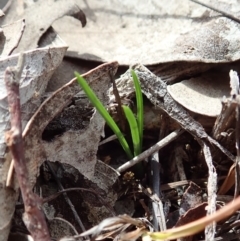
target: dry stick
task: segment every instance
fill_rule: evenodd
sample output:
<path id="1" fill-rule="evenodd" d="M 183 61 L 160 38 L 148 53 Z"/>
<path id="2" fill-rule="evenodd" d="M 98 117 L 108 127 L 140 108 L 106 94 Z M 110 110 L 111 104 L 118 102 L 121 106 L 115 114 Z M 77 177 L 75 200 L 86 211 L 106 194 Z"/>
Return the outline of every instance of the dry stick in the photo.
<path id="1" fill-rule="evenodd" d="M 109 73 L 112 85 L 113 85 L 113 93 L 115 97 L 116 103 L 117 101 L 117 106 L 116 108 L 119 119 L 119 121 L 122 131 L 124 132 L 126 128 L 125 127 L 125 117 L 122 107 L 121 99 L 116 85 L 115 79 L 114 79 L 112 71 L 109 72 Z"/>
<path id="2" fill-rule="evenodd" d="M 165 146 L 174 140 L 184 132 L 185 131 L 181 129 L 177 129 L 160 141 L 155 144 L 155 145 L 151 147 L 147 150 L 143 152 L 139 155 L 135 157 L 118 168 L 117 167 L 117 171 L 121 173 L 122 172 L 126 171 L 129 168 L 140 162 L 154 153 L 158 151 Z"/>
<path id="3" fill-rule="evenodd" d="M 117 137 L 114 133 L 114 135 L 112 135 L 109 137 L 100 142 L 99 145 L 100 146 L 107 143 L 117 139 Z"/>
<path id="4" fill-rule="evenodd" d="M 217 175 L 216 170 L 213 164 L 212 159 L 212 158 L 209 146 L 207 145 L 205 141 L 199 140 L 198 139 L 199 144 L 203 147 L 202 148 L 207 166 L 208 166 L 208 175 L 209 173 L 207 185 L 208 195 L 208 204 L 207 215 L 212 215 L 216 210 L 216 200 L 217 194 L 216 196 L 217 190 Z M 216 230 L 216 223 L 213 223 L 205 227 L 205 239 L 208 240 L 214 240 L 214 238 Z"/>
<path id="5" fill-rule="evenodd" d="M 240 188 L 240 183 L 239 185 L 240 179 L 240 166 L 239 168 L 240 162 L 240 143 L 239 141 L 240 135 L 240 93 L 239 80 L 238 75 L 236 71 L 230 70 L 229 77 L 230 75 L 230 82 L 231 92 L 230 92 L 232 99 L 230 104 L 228 105 L 233 105 L 235 106 L 236 120 L 236 135 L 235 133 L 236 139 L 236 145 L 237 155 L 235 165 L 235 189 L 234 195 L 235 199 L 239 194 Z"/>
<path id="6" fill-rule="evenodd" d="M 153 224 L 155 231 L 159 231 L 159 227 L 161 232 L 166 230 L 166 223 L 165 216 L 163 210 L 163 206 L 162 202 L 160 198 L 160 179 L 159 174 L 160 176 L 159 159 L 158 152 L 157 152 L 153 154 L 151 158 L 151 165 L 152 179 L 153 181 L 152 186 L 154 195 L 158 201 L 152 202 L 153 214 Z"/>
<path id="7" fill-rule="evenodd" d="M 24 158 L 24 150 L 22 134 L 21 116 L 20 101 L 19 88 L 19 84 L 22 72 L 24 65 L 24 57 L 22 53 L 19 57 L 18 64 L 16 67 L 7 67 L 5 74 L 5 82 L 8 95 L 8 101 L 9 109 L 11 120 L 11 130 L 5 133 L 6 142 L 10 149 L 14 163 L 14 166 L 17 177 L 21 191 L 24 204 L 25 208 L 25 212 L 23 216 L 23 220 L 25 224 L 32 236 L 35 241 L 50 241 L 50 238 L 46 222 L 43 214 L 39 207 L 41 204 L 41 199 L 35 194 L 32 191 L 29 184 L 27 167 Z"/>
<path id="8" fill-rule="evenodd" d="M 230 81 L 231 91 L 232 101 L 235 102 L 236 108 L 235 106 L 236 118 L 236 147 L 237 153 L 235 169 L 235 190 L 234 195 L 235 199 L 239 194 L 240 188 L 240 164 L 240 139 L 239 141 L 240 135 L 240 93 L 239 80 L 237 72 L 231 70 L 230 73 Z"/>
<path id="9" fill-rule="evenodd" d="M 205 4 L 197 0 L 189 0 L 196 3 L 200 5 L 210 9 L 219 13 L 228 18 L 237 22 L 238 23 L 240 23 L 240 19 L 234 16 L 233 15 L 226 12 L 218 9 L 214 7 L 207 4 Z"/>
<path id="10" fill-rule="evenodd" d="M 152 184 L 153 192 L 157 199 L 156 201 L 152 202 L 153 214 L 153 224 L 155 231 L 159 231 L 159 227 L 161 232 L 166 230 L 166 222 L 165 215 L 163 209 L 163 204 L 161 199 L 159 198 L 163 196 L 160 190 L 160 181 L 159 152 L 156 152 L 152 155 L 151 160 L 151 168 L 152 180 Z M 164 130 L 166 130 L 166 121 L 163 120 L 163 115 L 161 119 L 162 124 L 160 130 L 159 136 L 159 140 L 163 139 L 165 135 Z"/>
<path id="11" fill-rule="evenodd" d="M 239 194 L 240 188 L 240 154 L 240 120 L 240 95 L 238 95 L 237 98 L 236 115 L 236 148 L 237 152 L 236 163 L 235 171 L 236 169 L 235 176 L 235 190 L 234 195 L 235 199 Z"/>

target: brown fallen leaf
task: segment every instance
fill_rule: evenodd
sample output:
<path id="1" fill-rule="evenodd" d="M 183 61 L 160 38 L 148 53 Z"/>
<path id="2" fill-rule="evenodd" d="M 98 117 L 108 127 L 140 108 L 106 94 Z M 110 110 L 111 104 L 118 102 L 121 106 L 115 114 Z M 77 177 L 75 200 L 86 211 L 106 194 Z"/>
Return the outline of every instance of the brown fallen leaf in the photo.
<path id="1" fill-rule="evenodd" d="M 233 188 L 233 186 L 235 182 L 235 170 L 236 164 L 234 163 L 230 168 L 226 178 L 225 179 L 218 192 L 218 195 L 223 195 L 227 193 L 232 186 Z"/>
<path id="2" fill-rule="evenodd" d="M 196 205 L 188 210 L 178 221 L 175 227 L 180 227 L 186 224 L 190 223 L 203 217 L 206 216 L 206 212 L 207 202 L 205 202 Z M 177 241 L 191 241 L 193 238 L 193 236 L 190 236 L 186 237 L 177 239 Z"/>

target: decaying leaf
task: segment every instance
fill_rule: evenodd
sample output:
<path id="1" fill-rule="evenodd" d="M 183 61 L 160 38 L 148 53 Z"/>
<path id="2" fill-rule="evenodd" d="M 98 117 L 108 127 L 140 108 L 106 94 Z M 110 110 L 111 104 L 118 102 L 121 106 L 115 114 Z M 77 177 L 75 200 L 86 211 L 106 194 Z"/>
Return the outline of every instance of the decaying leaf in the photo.
<path id="1" fill-rule="evenodd" d="M 60 42 L 58 47 L 51 47 L 53 48 L 46 47 L 44 48 L 26 52 L 26 60 L 22 76 L 20 82 L 20 90 L 22 110 L 22 116 L 23 128 L 25 125 L 41 103 L 41 96 L 44 92 L 46 88 L 48 81 L 56 68 L 58 67 L 62 60 L 67 47 L 63 42 Z M 3 79 L 0 82 L 0 110 L 1 114 L 0 125 L 0 132 L 2 133 L 9 128 L 9 115 L 8 111 L 7 94 Z M 17 62 L 18 55 L 13 55 L 13 56 L 2 58 L 0 61 L 0 68 L 2 79 L 7 66 L 15 66 Z M 0 135 L 0 157 L 3 158 L 5 153 L 5 144 L 4 135 Z"/>
<path id="2" fill-rule="evenodd" d="M 68 130 L 61 135 L 54 138 L 51 142 L 43 141 L 42 139 L 42 133 L 49 122 L 67 106 L 72 100 L 74 96 L 81 90 L 75 79 L 74 79 L 55 92 L 46 100 L 43 103 L 29 122 L 23 134 L 25 142 L 25 157 L 28 164 L 31 186 L 35 184 L 40 165 L 46 160 L 59 162 L 69 164 L 75 168 L 86 178 L 104 192 L 106 201 L 110 203 L 114 203 L 116 199 L 116 195 L 109 189 L 115 182 L 118 176 L 117 172 L 106 165 L 97 161 L 96 154 L 98 147 L 98 143 L 104 127 L 104 121 L 98 112 L 94 112 L 92 117 L 88 126 L 81 130 Z M 101 101 L 106 104 L 108 100 L 106 92 L 110 83 L 110 71 L 115 75 L 118 64 L 114 62 L 108 64 L 104 64 L 83 75 L 86 79 Z M 103 214 L 104 207 L 94 206 L 94 203 L 89 202 L 88 204 L 90 209 L 89 215 L 91 214 L 98 221 L 98 210 Z"/>
<path id="3" fill-rule="evenodd" d="M 195 113 L 207 116 L 216 117 L 220 114 L 222 106 L 221 100 L 224 96 L 228 96 L 230 91 L 228 80 L 229 79 L 228 75 L 220 72 L 216 73 L 207 72 L 199 76 L 188 79 L 172 85 L 167 86 L 168 91 L 173 98 L 175 100 L 187 109 Z"/>
<path id="4" fill-rule="evenodd" d="M 51 120 L 58 114 L 70 103 L 74 95 L 75 95 L 81 90 L 76 81 L 76 79 L 74 79 L 55 92 L 46 100 L 43 103 L 31 119 L 24 131 L 26 153 L 25 154 L 26 159 L 29 164 L 28 166 L 32 185 L 34 185 L 38 174 L 38 169 L 42 162 L 47 159 L 51 161 L 63 160 L 76 167 L 87 177 L 91 177 L 94 173 L 94 166 L 96 162 L 96 157 L 95 155 L 97 148 L 96 144 L 101 135 L 104 122 L 98 113 L 95 113 L 92 118 L 88 127 L 84 131 L 87 139 L 84 139 L 82 131 L 75 133 L 71 131 L 67 132 L 58 138 L 52 143 L 48 143 L 44 144 L 41 140 L 42 132 Z M 99 97 L 105 104 L 107 99 L 105 93 L 109 84 L 109 71 L 113 71 L 115 74 L 117 67 L 117 62 L 105 64 L 83 75 L 96 93 L 100 95 Z M 69 138 L 75 138 L 75 147 L 69 142 Z M 91 140 L 93 140 L 94 144 L 89 144 Z M 70 146 L 66 147 L 63 143 Z M 99 84 L 101 80 L 103 84 Z"/>
<path id="5" fill-rule="evenodd" d="M 176 223 L 175 227 L 180 227 L 186 224 L 190 223 L 199 219 L 205 216 L 206 216 L 206 212 L 207 202 L 203 202 L 203 203 L 196 204 L 196 205 L 192 207 L 181 217 L 180 218 L 178 222 Z M 193 240 L 193 236 L 188 236 L 188 237 L 176 239 L 179 241 L 189 241 Z"/>
<path id="6" fill-rule="evenodd" d="M 8 56 L 18 45 L 24 31 L 25 27 L 25 21 L 23 20 L 18 20 L 13 23 L 3 26 L 2 25 L 3 32 L 3 36 L 1 36 L 0 41 L 0 49 L 1 53 L 0 54 L 2 59 L 4 56 Z"/>
<path id="7" fill-rule="evenodd" d="M 103 2 L 95 0 L 89 0 L 87 3 L 80 0 L 75 0 L 84 11 L 88 19 L 88 24 L 83 31 L 77 22 L 66 18 L 60 20 L 53 24 L 57 31 L 69 45 L 67 56 L 80 58 L 88 60 L 103 61 L 108 61 L 112 60 L 113 56 L 118 60 L 120 64 L 127 65 L 138 63 L 147 65 L 177 61 L 193 61 L 213 63 L 220 62 L 226 62 L 238 60 L 240 56 L 238 39 L 240 35 L 239 24 L 222 16 L 217 13 L 197 4 L 187 0 L 182 2 L 165 0 L 161 1 L 140 2 L 136 0 L 132 1 L 113 1 Z M 224 11 L 228 5 L 228 12 L 236 12 L 235 6 L 238 4 L 236 0 L 231 2 L 226 0 L 221 2 L 215 1 L 218 8 L 223 7 Z M 82 38 L 80 42 L 75 40 Z"/>
<path id="8" fill-rule="evenodd" d="M 61 62 L 67 47 L 63 41 L 57 41 L 55 47 L 47 47 L 26 52 L 25 64 L 22 76 L 20 82 L 20 87 L 22 118 L 23 128 L 27 122 L 39 106 L 41 102 L 41 94 L 44 92 L 48 82 L 54 71 L 59 65 Z M 9 57 L 5 57 L 0 60 L 0 70 L 1 74 L 0 89 L 0 133 L 1 131 L 0 140 L 0 159 L 1 163 L 0 174 L 0 182 L 1 186 L 0 191 L 0 209 L 1 217 L 0 223 L 2 240 L 6 240 L 9 232 L 11 218 L 14 212 L 16 199 L 17 197 L 18 191 L 10 188 L 5 188 L 7 175 L 11 161 L 11 156 L 6 155 L 6 146 L 4 136 L 5 131 L 9 129 L 9 116 L 6 87 L 3 80 L 6 67 L 11 66 L 15 66 L 19 55 L 13 55 Z"/>
<path id="9" fill-rule="evenodd" d="M 6 24 L 10 22 L 20 18 L 24 18 L 26 22 L 27 27 L 24 33 L 20 43 L 18 47 L 15 51 L 15 53 L 22 51 L 24 51 L 38 47 L 38 43 L 40 39 L 43 35 L 49 28 L 55 20 L 67 15 L 71 16 L 81 21 L 83 27 L 86 23 L 85 16 L 81 9 L 76 5 L 74 1 L 65 1 L 63 0 L 59 1 L 49 0 L 44 2 L 38 1 L 24 9 L 16 13 L 16 9 L 19 9 L 22 3 L 18 1 L 14 1 L 10 8 L 6 18 L 4 18 L 2 24 Z M 21 7 L 27 7 L 26 6 Z"/>
<path id="10" fill-rule="evenodd" d="M 189 209 L 193 208 L 202 203 L 202 196 L 201 189 L 199 186 L 192 182 L 190 182 L 190 184 L 186 191 L 184 192 L 183 197 L 181 201 L 179 209 L 169 214 L 168 219 L 168 224 L 167 222 L 168 228 L 171 228 L 177 224 L 181 219 Z"/>

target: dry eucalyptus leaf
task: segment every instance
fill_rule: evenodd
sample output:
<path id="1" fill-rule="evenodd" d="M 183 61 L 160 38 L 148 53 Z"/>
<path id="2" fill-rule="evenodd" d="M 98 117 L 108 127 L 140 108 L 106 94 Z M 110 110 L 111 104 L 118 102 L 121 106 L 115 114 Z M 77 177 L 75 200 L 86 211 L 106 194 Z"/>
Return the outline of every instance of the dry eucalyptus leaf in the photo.
<path id="1" fill-rule="evenodd" d="M 98 147 L 98 143 L 104 127 L 104 122 L 99 113 L 95 112 L 90 121 L 90 124 L 85 129 L 77 131 L 70 130 L 57 137 L 50 143 L 41 140 L 42 136 L 42 133 L 51 120 L 63 110 L 71 101 L 74 95 L 75 95 L 81 90 L 75 79 L 74 79 L 55 92 L 43 103 L 33 117 L 29 122 L 23 134 L 25 139 L 25 155 L 28 166 L 30 177 L 30 181 L 32 186 L 34 185 L 38 174 L 39 167 L 46 159 L 50 161 L 60 161 L 71 165 L 78 169 L 85 177 L 90 178 L 94 176 L 96 160 L 96 154 Z M 108 100 L 105 94 L 108 88 L 110 81 L 109 72 L 116 73 L 118 64 L 115 62 L 112 63 L 104 64 L 83 75 L 103 103 L 106 104 Z"/>
<path id="2" fill-rule="evenodd" d="M 30 181 L 32 186 L 35 184 L 38 173 L 38 168 L 47 157 L 51 160 L 54 160 L 55 153 L 46 153 L 44 149 L 44 145 L 41 139 L 43 131 L 49 122 L 71 101 L 72 97 L 80 91 L 80 88 L 76 82 L 76 79 L 73 80 L 54 93 L 54 94 L 43 103 L 28 123 L 23 133 L 25 144 L 25 157 L 28 167 Z M 62 57 L 67 47 L 62 47 L 62 54 L 58 53 L 56 57 L 53 52 L 58 50 L 55 48 L 45 48 L 33 51 L 27 53 L 25 66 L 21 82 L 25 83 L 25 87 L 29 89 L 29 93 L 31 93 L 31 86 L 27 87 L 27 81 L 31 82 L 31 78 L 25 79 L 27 71 L 35 70 L 27 76 L 31 77 L 37 74 L 45 73 L 45 75 L 39 77 L 40 80 L 51 76 L 44 68 L 39 73 L 39 67 L 52 68 L 55 62 L 60 56 Z M 4 241 L 7 240 L 13 213 L 14 213 L 16 200 L 18 195 L 17 188 L 17 183 L 15 182 L 14 189 L 10 188 L 0 188 L 0 211 L 1 215 L 0 222 L 0 241 Z M 87 128 L 97 132 L 91 136 L 97 138 L 93 144 L 92 148 L 87 154 L 85 151 L 85 156 L 79 155 L 77 160 L 75 160 L 75 166 L 79 171 L 89 171 L 86 173 L 82 173 L 86 176 L 92 176 L 94 179 L 95 171 L 97 142 L 100 138 L 100 136 L 104 123 L 97 112 L 95 113 L 91 121 L 92 125 Z M 111 71 L 115 74 L 118 64 L 116 62 L 108 64 L 105 64 L 89 72 L 85 76 L 85 78 L 90 81 L 90 84 L 98 94 L 97 88 L 104 96 L 106 91 L 107 87 L 110 82 L 109 75 L 109 71 Z M 1 187 L 5 187 L 6 180 L 11 160 L 11 156 L 8 151 L 1 166 L 0 175 Z M 16 65 L 17 60 L 17 56 L 11 56 L 4 62 L 3 60 L 2 72 L 10 62 L 12 65 Z M 2 117 L 8 118 L 7 109 L 7 103 L 6 96 L 3 95 L 1 106 L 5 113 Z M 77 142 L 72 149 L 67 150 L 62 147 L 65 151 L 69 153 L 69 158 L 75 147 L 81 148 L 81 143 Z M 37 54 L 39 62 L 37 63 L 32 57 Z M 22 96 L 23 91 L 21 91 L 21 97 L 24 101 L 28 96 Z M 106 103 L 106 97 L 100 96 L 103 102 Z M 81 163 L 86 169 L 81 169 Z M 6 128 L 3 122 L 1 126 Z M 66 162 L 69 160 L 61 160 L 62 162 Z M 88 161 L 89 167 L 85 166 Z M 46 56 L 45 56 L 40 52 L 46 53 Z M 43 83 L 44 88 L 47 83 Z M 74 162 L 71 158 L 69 162 Z M 0 83 L 4 83 L 2 79 Z M 53 61 L 47 64 L 50 60 Z M 38 68 L 34 70 L 37 65 Z"/>
<path id="3" fill-rule="evenodd" d="M 27 27 L 24 33 L 16 52 L 24 51 L 38 47 L 38 43 L 41 37 L 49 28 L 55 20 L 67 15 L 71 16 L 81 21 L 83 27 L 86 23 L 85 16 L 81 9 L 76 5 L 74 1 L 66 1 L 62 0 L 58 1 L 50 0 L 45 1 L 38 1 L 31 5 L 25 9 L 18 15 L 16 15 L 15 8 L 18 7 L 18 4 L 21 5 L 20 1 L 15 2 L 11 7 L 10 12 L 10 16 L 14 12 L 16 16 L 11 17 L 15 19 L 24 18 L 26 22 Z M 9 19 L 7 18 L 3 20 L 5 24 Z"/>
<path id="4" fill-rule="evenodd" d="M 240 91 L 239 85 L 239 81 L 238 74 L 236 71 L 230 70 L 229 77 L 230 75 L 230 81 L 231 93 L 230 93 L 232 97 L 238 95 Z"/>
<path id="5" fill-rule="evenodd" d="M 207 116 L 216 117 L 220 114 L 222 107 L 221 100 L 224 96 L 228 96 L 230 91 L 228 80 L 229 79 L 228 75 L 224 74 L 220 72 L 221 73 L 205 73 L 197 77 L 182 81 L 178 83 L 172 85 L 168 85 L 167 88 L 168 91 L 173 98 L 173 99 L 192 112 Z"/>
<path id="6" fill-rule="evenodd" d="M 63 42 L 59 42 L 57 47 L 47 47 L 26 52 L 25 55 L 25 63 L 22 76 L 20 82 L 20 96 L 21 100 L 22 120 L 23 128 L 27 122 L 37 109 L 41 102 L 41 96 L 45 91 L 48 81 L 51 77 L 54 71 L 60 64 L 66 51 L 67 47 Z M 0 70 L 2 78 L 0 82 L 0 111 L 1 115 L 0 120 L 0 133 L 2 133 L 0 137 L 0 158 L 3 158 L 5 153 L 5 144 L 4 133 L 9 127 L 9 115 L 7 98 L 7 94 L 5 84 L 3 79 L 5 70 L 7 66 L 15 66 L 17 63 L 18 55 L 13 55 L 13 56 L 2 58 L 0 61 Z"/>
<path id="7" fill-rule="evenodd" d="M 103 192 L 107 202 L 113 206 L 117 196 L 111 189 L 118 176 L 118 173 L 103 163 L 97 161 L 96 154 L 98 149 L 98 145 L 105 123 L 103 119 L 99 113 L 95 111 L 88 126 L 81 130 L 77 130 L 71 129 L 56 137 L 50 142 L 42 141 L 42 133 L 49 122 L 67 106 L 75 95 L 81 91 L 81 89 L 75 79 L 74 79 L 55 92 L 43 103 L 30 121 L 23 134 L 25 142 L 25 158 L 28 164 L 29 176 L 32 187 L 35 183 L 38 175 L 40 165 L 46 160 L 54 162 L 57 161 L 71 165 L 79 171 L 91 184 L 89 184 L 94 190 L 99 189 Z M 94 69 L 83 75 L 102 103 L 106 105 L 108 102 L 108 98 L 105 94 L 109 87 L 110 81 L 110 73 L 115 74 L 117 70 L 118 64 L 114 62 L 112 63 L 104 64 Z M 94 219 L 94 223 L 98 221 L 109 213 L 105 207 L 99 206 L 99 200 L 95 200 L 95 204 L 89 201 L 88 205 L 90 218 Z M 102 216 L 98 216 L 100 211 Z"/>
<path id="8" fill-rule="evenodd" d="M 135 63 L 140 63 L 146 65 L 176 61 L 197 61 L 210 63 L 236 61 L 240 56 L 240 45 L 239 41 L 240 33 L 239 24 L 222 16 L 219 14 L 204 7 L 187 0 L 181 1 L 170 0 L 154 1 L 106 1 L 89 0 L 87 3 L 80 0 L 75 0 L 86 14 L 88 21 L 86 28 L 81 29 L 78 23 L 72 19 L 68 18 L 64 18 L 55 22 L 53 26 L 70 47 L 67 52 L 67 56 L 75 57 L 89 60 L 102 61 L 108 61 L 114 58 L 118 60 L 120 64 L 127 65 Z M 226 0 L 222 0 L 232 11 L 238 3 L 237 0 L 230 2 Z"/>
<path id="9" fill-rule="evenodd" d="M 23 20 L 19 20 L 7 25 L 2 26 L 3 31 L 3 35 L 0 39 L 0 52 L 1 50 L 0 57 L 2 58 L 11 54 L 13 50 L 17 47 L 22 36 L 25 28 L 25 21 Z"/>
<path id="10" fill-rule="evenodd" d="M 39 106 L 41 102 L 41 94 L 44 93 L 46 86 L 54 71 L 58 67 L 62 60 L 67 47 L 61 40 L 60 42 L 56 43 L 55 47 L 47 47 L 31 51 L 25 52 L 25 63 L 22 76 L 20 82 L 20 90 L 21 106 L 22 122 L 23 128 L 27 122 Z M 6 145 L 4 135 L 5 131 L 10 128 L 10 120 L 8 108 L 7 95 L 4 79 L 4 75 L 5 69 L 9 66 L 15 66 L 17 63 L 18 55 L 13 55 L 9 57 L 5 57 L 0 60 L 0 73 L 1 78 L 0 85 L 0 158 L 1 165 L 0 172 L 0 211 L 1 215 L 0 224 L 0 240 L 7 240 L 12 216 L 14 212 L 16 200 L 18 193 L 17 189 L 6 188 L 6 183 L 7 175 L 11 161 L 11 155 L 6 155 Z"/>

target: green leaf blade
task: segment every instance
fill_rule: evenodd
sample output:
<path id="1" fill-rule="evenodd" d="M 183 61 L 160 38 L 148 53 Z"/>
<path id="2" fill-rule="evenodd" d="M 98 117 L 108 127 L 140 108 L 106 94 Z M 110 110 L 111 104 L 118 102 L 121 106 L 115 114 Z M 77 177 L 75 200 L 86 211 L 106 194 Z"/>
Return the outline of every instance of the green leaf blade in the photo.
<path id="1" fill-rule="evenodd" d="M 134 83 L 136 95 L 137 109 L 137 120 L 139 132 L 140 144 L 140 153 L 142 149 L 143 133 L 144 119 L 143 108 L 143 98 L 141 88 L 138 77 L 133 69 L 132 71 L 131 69 L 131 73 Z"/>
<path id="2" fill-rule="evenodd" d="M 135 117 L 131 109 L 127 106 L 122 106 L 126 117 L 128 121 L 130 127 L 132 138 L 134 150 L 134 156 L 136 156 L 140 154 L 141 153 L 140 142 L 139 131 L 137 122 Z"/>
<path id="3" fill-rule="evenodd" d="M 128 158 L 132 159 L 133 157 L 129 146 L 123 134 L 115 122 L 106 109 L 98 98 L 90 87 L 86 81 L 78 72 L 74 72 L 75 75 L 78 83 L 85 93 L 90 101 L 104 119 L 109 126 L 116 135 L 119 141 L 128 157 Z"/>

